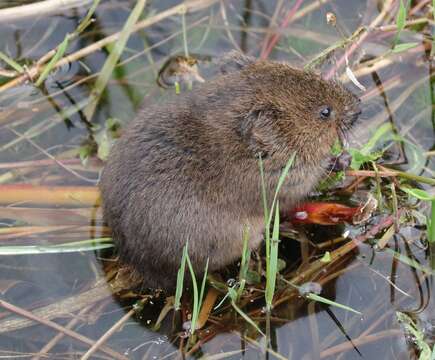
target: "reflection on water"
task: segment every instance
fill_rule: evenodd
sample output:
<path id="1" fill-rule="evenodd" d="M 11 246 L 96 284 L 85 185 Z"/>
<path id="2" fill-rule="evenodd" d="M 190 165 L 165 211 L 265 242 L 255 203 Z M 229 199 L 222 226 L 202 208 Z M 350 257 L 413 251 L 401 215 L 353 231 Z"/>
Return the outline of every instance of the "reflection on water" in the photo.
<path id="1" fill-rule="evenodd" d="M 113 140 L 108 134 L 114 124 L 124 125 L 133 118 L 140 104 L 146 106 L 174 95 L 176 82 L 188 81 L 182 92 L 213 76 L 213 61 L 228 50 L 240 49 L 254 56 L 263 55 L 302 66 L 327 47 L 341 40 L 340 36 L 325 20 L 326 12 L 334 12 L 347 37 L 362 24 L 367 25 L 380 13 L 376 1 L 303 1 L 295 20 L 277 30 L 296 2 L 284 1 L 235 0 L 218 2 L 204 1 L 202 9 L 186 15 L 186 38 L 190 57 L 184 56 L 182 15 L 176 13 L 133 34 L 91 123 L 84 113 L 91 87 L 112 47 L 105 46 L 53 71 L 40 88 L 27 81 L 8 87 L 10 73 L 0 72 L 0 183 L 5 184 L 31 184 L 33 188 L 13 187 L 0 189 L 0 245 L 56 245 L 98 238 L 97 250 L 55 254 L 0 256 L 0 299 L 34 313 L 40 319 L 54 321 L 92 340 L 98 339 L 125 315 L 138 298 L 127 286 L 115 286 L 108 280 L 117 278 L 111 251 L 104 239 L 111 234 L 102 221 L 94 185 L 103 166 L 101 149 L 107 149 Z M 236 316 L 227 302 L 212 312 L 208 325 L 197 333 L 197 343 L 187 354 L 187 358 L 226 353 L 225 358 L 348 359 L 373 358 L 413 359 L 417 356 L 413 340 L 397 320 L 395 311 L 399 310 L 411 316 L 429 339 L 434 337 L 433 278 L 430 274 L 429 251 L 424 247 L 426 234 L 420 212 L 429 210 L 426 202 L 416 202 L 405 213 L 411 221 L 396 234 L 390 233 L 387 249 L 376 250 L 368 243 L 362 243 L 333 264 L 306 279 L 321 284 L 321 295 L 358 311 L 360 315 L 344 309 L 307 300 L 292 288 L 283 286 L 276 295 L 280 302 L 270 318 L 269 343 L 241 318 Z M 390 139 L 405 138 L 405 142 L 389 144 L 383 159 L 412 174 L 434 178 L 433 151 L 432 64 L 428 57 L 427 29 L 402 32 L 402 43 L 417 43 L 411 51 L 395 54 L 388 53 L 395 33 L 374 30 L 350 58 L 352 70 L 358 79 L 368 90 L 364 95 L 364 122 L 351 141 L 362 145 L 381 124 L 391 122 L 393 131 L 387 135 Z M 164 298 L 147 299 L 141 315 L 130 317 L 106 342 L 106 346 L 94 353 L 95 358 L 175 358 L 181 348 L 189 349 L 189 345 L 181 326 L 186 317 L 169 313 L 158 330 L 153 327 L 164 305 Z M 0 24 L 0 50 L 28 69 L 76 28 L 86 9 L 81 7 L 59 14 Z M 45 350 L 57 359 L 81 357 L 91 345 L 70 335 L 53 339 L 59 332 L 48 325 L 40 325 L 7 307 L 0 308 L 0 356 L 33 356 L 53 340 L 52 347 Z M 304 227 L 297 236 L 284 226 L 290 235 L 282 241 L 280 256 L 288 266 L 281 272 L 288 279 L 294 278 L 297 268 L 302 272 L 309 261 L 334 248 L 327 242 L 336 239 L 339 246 L 345 240 L 340 236 L 348 229 L 353 239 L 384 220 L 381 214 L 369 224 L 356 227 Z M 121 29 L 134 3 L 114 0 L 100 3 L 91 27 L 70 45 L 66 53 L 72 54 Z M 266 323 L 260 286 L 253 284 L 242 309 L 266 331 Z M 173 0 L 148 3 L 144 17 L 150 18 L 179 3 Z M 327 56 L 319 70 L 327 75 L 344 56 L 339 48 L 335 55 Z M 54 187 L 69 186 L 68 194 L 47 198 L 46 186 Z M 389 190 L 380 206 L 388 214 L 393 193 Z M 412 14 L 416 20 L 425 17 L 429 10 L 423 5 Z M 340 68 L 338 75 L 353 91 L 358 92 Z M 416 262 L 412 267 L 397 257 L 397 252 Z M 236 267 L 223 275 L 238 277 Z M 13 71 L 0 60 L 0 70 Z M 375 178 L 365 186 L 376 188 Z M 268 34 L 270 23 L 277 32 Z M 276 38 L 275 48 L 267 47 Z"/>

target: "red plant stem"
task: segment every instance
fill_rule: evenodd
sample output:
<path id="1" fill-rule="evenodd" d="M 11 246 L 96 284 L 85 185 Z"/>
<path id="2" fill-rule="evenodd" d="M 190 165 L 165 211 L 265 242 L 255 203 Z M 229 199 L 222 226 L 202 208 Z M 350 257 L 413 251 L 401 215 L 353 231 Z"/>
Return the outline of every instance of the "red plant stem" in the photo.
<path id="1" fill-rule="evenodd" d="M 261 52 L 260 58 L 264 60 L 265 59 L 267 59 L 274 47 L 278 41 L 281 35 L 281 34 L 277 33 L 273 35 L 273 36 L 269 43 L 269 44 L 266 48 L 266 50 Z M 286 28 L 288 25 L 290 21 L 294 16 L 297 11 L 302 4 L 303 0 L 297 0 L 295 4 L 290 10 L 281 25 L 280 28 Z M 266 42 L 267 40 L 267 36 L 265 40 Z"/>

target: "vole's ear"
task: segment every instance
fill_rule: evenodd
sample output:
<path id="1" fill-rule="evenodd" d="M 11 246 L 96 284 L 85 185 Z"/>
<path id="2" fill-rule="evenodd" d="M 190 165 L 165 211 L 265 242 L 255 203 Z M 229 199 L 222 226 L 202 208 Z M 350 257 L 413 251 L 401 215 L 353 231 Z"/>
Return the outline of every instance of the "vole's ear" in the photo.
<path id="1" fill-rule="evenodd" d="M 251 110 L 249 114 L 241 120 L 238 131 L 242 141 L 246 144 L 252 155 L 256 157 L 260 156 L 264 159 L 273 154 L 275 150 L 276 141 L 273 129 L 279 115 L 276 111 L 269 109 L 266 110 L 258 109 L 256 110 Z"/>
<path id="2" fill-rule="evenodd" d="M 232 50 L 221 58 L 218 62 L 218 65 L 222 73 L 225 74 L 242 70 L 245 67 L 256 62 L 256 59 L 253 57 L 247 56 L 235 50 Z"/>

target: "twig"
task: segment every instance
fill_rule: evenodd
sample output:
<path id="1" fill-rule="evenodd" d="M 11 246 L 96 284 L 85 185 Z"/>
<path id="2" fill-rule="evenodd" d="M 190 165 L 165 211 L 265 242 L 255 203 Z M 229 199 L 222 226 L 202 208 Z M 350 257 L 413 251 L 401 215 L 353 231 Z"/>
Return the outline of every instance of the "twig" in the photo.
<path id="1" fill-rule="evenodd" d="M 108 289 L 108 285 L 104 283 L 105 284 L 98 284 L 94 287 L 77 295 L 58 301 L 55 303 L 39 308 L 33 310 L 32 315 L 40 319 L 49 321 L 54 318 L 63 317 L 101 300 L 112 296 L 112 292 Z M 11 319 L 5 319 L 0 321 L 0 334 L 6 333 L 10 331 L 14 331 L 35 325 L 35 319 L 9 318 Z M 113 292 L 119 290 L 118 288 L 113 290 Z"/>
<path id="2" fill-rule="evenodd" d="M 42 355 L 44 358 L 45 356 L 65 335 L 64 333 L 59 333 L 53 337 L 49 342 L 45 344 L 37 354 L 30 359 L 32 360 L 40 360 Z M 70 330 L 71 329 L 76 325 L 78 324 L 81 319 L 79 319 L 91 309 L 91 305 L 82 309 L 65 327 L 65 328 Z"/>
<path id="3" fill-rule="evenodd" d="M 97 188 L 93 186 L 41 186 L 26 184 L 13 184 L 9 185 L 1 185 L 0 190 L 2 194 L 0 198 L 0 204 L 9 205 L 15 203 L 43 204 L 47 205 L 54 204 L 61 205 L 84 206 L 96 206 L 99 202 L 99 193 Z"/>
<path id="4" fill-rule="evenodd" d="M 16 306 L 10 303 L 0 299 L 0 306 L 12 312 L 47 326 L 73 338 L 89 345 L 93 346 L 95 343 L 94 341 L 78 333 L 64 327 L 50 320 L 44 319 L 39 317 L 35 315 L 31 312 Z M 99 349 L 109 355 L 115 359 L 128 360 L 128 358 L 118 353 L 106 346 L 101 346 Z"/>
<path id="5" fill-rule="evenodd" d="M 419 182 L 424 183 L 435 186 L 435 179 L 433 179 L 400 171 L 396 170 L 389 169 L 379 165 L 380 171 L 377 172 L 368 170 L 347 170 L 346 173 L 347 176 L 353 176 L 374 177 L 378 176 L 381 177 L 401 177 Z"/>
<path id="6" fill-rule="evenodd" d="M 88 360 L 94 353 L 96 351 L 100 348 L 102 348 L 103 344 L 119 329 L 122 325 L 134 315 L 136 311 L 136 307 L 134 307 L 128 312 L 120 319 L 108 330 L 107 330 L 105 334 L 96 341 L 91 347 L 81 358 L 81 360 Z M 144 301 L 149 298 L 146 298 L 140 301 L 141 305 L 143 305 Z"/>

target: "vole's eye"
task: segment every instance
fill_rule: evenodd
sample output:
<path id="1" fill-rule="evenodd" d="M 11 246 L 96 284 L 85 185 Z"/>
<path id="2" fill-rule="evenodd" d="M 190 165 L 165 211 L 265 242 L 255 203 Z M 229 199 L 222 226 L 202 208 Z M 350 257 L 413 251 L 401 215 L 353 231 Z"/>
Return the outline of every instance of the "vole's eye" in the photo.
<path id="1" fill-rule="evenodd" d="M 320 110 L 320 117 L 325 120 L 329 118 L 332 112 L 332 109 L 328 106 L 324 107 Z"/>

